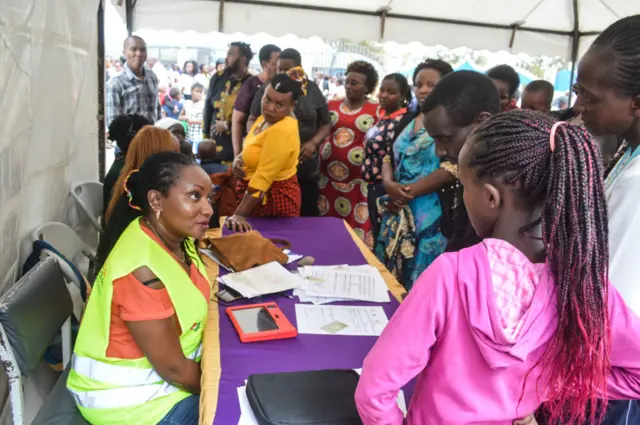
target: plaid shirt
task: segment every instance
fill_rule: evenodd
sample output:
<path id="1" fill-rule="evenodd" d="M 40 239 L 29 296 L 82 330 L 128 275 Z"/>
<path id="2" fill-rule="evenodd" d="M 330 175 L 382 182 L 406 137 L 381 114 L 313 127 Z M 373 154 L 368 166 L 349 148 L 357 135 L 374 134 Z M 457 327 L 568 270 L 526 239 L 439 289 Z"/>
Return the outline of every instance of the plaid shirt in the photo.
<path id="1" fill-rule="evenodd" d="M 158 99 L 158 80 L 154 73 L 149 68 L 144 68 L 144 74 L 143 79 L 138 78 L 125 63 L 123 72 L 109 80 L 106 86 L 105 110 L 106 116 L 105 122 L 107 129 L 110 124 L 117 116 L 125 114 L 139 114 L 155 122 L 161 117 L 161 106 Z"/>

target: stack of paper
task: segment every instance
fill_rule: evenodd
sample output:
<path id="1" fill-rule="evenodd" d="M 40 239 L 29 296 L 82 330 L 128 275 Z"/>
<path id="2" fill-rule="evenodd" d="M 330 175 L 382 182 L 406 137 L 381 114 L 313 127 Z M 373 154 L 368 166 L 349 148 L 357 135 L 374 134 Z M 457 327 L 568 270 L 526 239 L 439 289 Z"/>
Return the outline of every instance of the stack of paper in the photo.
<path id="1" fill-rule="evenodd" d="M 387 285 L 379 272 L 375 267 L 365 265 L 361 266 L 331 266 L 327 267 L 317 266 L 308 266 L 299 268 L 298 272 L 306 282 L 293 294 L 299 297 L 301 302 L 311 302 L 315 304 L 324 304 L 335 301 L 355 300 L 382 303 L 390 302 Z"/>
<path id="2" fill-rule="evenodd" d="M 276 261 L 241 272 L 232 273 L 219 277 L 220 281 L 238 292 L 246 298 L 253 298 L 258 296 L 277 293 L 301 287 L 306 282 L 298 275 L 290 272 Z"/>

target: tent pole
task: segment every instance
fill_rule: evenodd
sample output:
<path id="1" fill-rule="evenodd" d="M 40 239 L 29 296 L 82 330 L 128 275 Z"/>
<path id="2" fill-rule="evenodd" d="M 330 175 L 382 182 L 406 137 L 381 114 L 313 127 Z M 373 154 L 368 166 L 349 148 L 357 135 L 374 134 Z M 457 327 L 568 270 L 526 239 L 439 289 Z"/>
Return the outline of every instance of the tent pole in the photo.
<path id="1" fill-rule="evenodd" d="M 574 25 L 572 36 L 572 47 L 571 56 L 572 64 L 570 78 L 570 87 L 568 99 L 568 105 L 571 106 L 572 96 L 573 98 L 573 92 L 572 88 L 575 75 L 578 57 L 579 44 L 580 40 L 580 32 L 578 0 L 572 0 L 573 9 Z"/>
<path id="2" fill-rule="evenodd" d="M 131 36 L 133 32 L 133 19 L 134 1 L 132 0 L 125 0 L 125 10 L 126 24 L 128 35 Z"/>
<path id="3" fill-rule="evenodd" d="M 97 95 L 98 101 L 97 119 L 98 123 L 98 159 L 99 171 L 98 176 L 100 181 L 103 183 L 106 169 L 106 150 L 105 107 L 104 95 L 105 93 L 105 68 L 104 64 L 105 52 L 105 39 L 104 16 L 104 8 L 102 0 L 99 3 L 97 14 L 97 21 L 98 41 L 97 56 L 98 70 L 97 74 L 98 82 L 98 91 Z"/>
<path id="4" fill-rule="evenodd" d="M 380 9 L 380 25 L 379 38 L 379 42 L 384 42 L 386 19 L 389 11 L 388 7 L 387 7 Z"/>
<path id="5" fill-rule="evenodd" d="M 219 9 L 218 28 L 218 32 L 223 33 L 224 33 L 224 12 L 225 0 L 219 0 Z"/>

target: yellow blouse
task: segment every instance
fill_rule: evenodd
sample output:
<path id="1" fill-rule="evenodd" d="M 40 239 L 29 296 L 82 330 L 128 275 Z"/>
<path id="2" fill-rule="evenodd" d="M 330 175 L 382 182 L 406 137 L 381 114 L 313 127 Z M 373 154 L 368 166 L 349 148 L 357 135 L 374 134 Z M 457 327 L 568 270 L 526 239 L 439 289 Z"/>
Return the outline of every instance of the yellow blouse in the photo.
<path id="1" fill-rule="evenodd" d="M 295 118 L 287 116 L 256 135 L 256 130 L 260 128 L 264 122 L 264 118 L 260 116 L 252 127 L 244 142 L 242 156 L 249 188 L 262 192 L 267 192 L 274 181 L 280 181 L 288 179 L 296 174 L 300 149 L 298 122 Z"/>

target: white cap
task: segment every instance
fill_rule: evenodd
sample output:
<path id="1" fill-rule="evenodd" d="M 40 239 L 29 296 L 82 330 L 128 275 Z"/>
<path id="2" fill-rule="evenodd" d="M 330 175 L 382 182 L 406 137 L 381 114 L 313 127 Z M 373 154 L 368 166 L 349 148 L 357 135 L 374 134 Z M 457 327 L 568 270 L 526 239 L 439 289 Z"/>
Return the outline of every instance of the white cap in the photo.
<path id="1" fill-rule="evenodd" d="M 180 121 L 176 119 L 168 117 L 165 117 L 155 122 L 154 126 L 160 128 L 167 130 L 177 124 L 181 125 Z"/>

